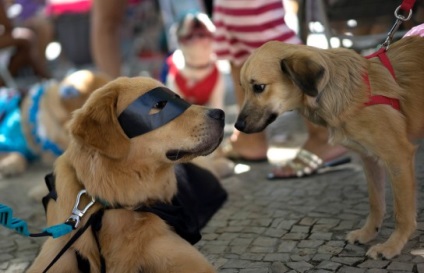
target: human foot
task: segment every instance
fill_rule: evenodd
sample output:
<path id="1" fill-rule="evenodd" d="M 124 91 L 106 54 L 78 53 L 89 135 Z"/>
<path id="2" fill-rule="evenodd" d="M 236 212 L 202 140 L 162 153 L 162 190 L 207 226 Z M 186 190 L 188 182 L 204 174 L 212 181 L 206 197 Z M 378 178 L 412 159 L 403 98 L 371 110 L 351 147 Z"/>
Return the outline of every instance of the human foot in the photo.
<path id="1" fill-rule="evenodd" d="M 222 156 L 236 161 L 240 160 L 243 161 L 267 161 L 267 149 L 268 149 L 266 136 L 265 133 L 248 134 L 244 134 L 238 131 L 235 131 L 230 138 L 222 144 L 220 148 L 218 153 Z"/>

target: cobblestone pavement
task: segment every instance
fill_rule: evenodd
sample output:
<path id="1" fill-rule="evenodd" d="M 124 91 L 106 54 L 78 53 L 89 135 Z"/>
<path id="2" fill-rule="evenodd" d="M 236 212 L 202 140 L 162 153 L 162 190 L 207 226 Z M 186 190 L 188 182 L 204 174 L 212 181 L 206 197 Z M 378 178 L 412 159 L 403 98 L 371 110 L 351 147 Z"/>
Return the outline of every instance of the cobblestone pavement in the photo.
<path id="1" fill-rule="evenodd" d="M 266 163 L 250 164 L 250 171 L 224 179 L 223 184 L 229 193 L 229 199 L 203 230 L 203 239 L 196 245 L 222 273 L 235 273 L 336 272 L 357 273 L 412 272 L 424 273 L 424 258 L 418 255 L 412 255 L 411 251 L 424 254 L 424 226 L 423 201 L 424 187 L 418 183 L 418 229 L 399 257 L 389 260 L 370 260 L 365 257 L 365 253 L 370 245 L 349 245 L 343 240 L 348 231 L 359 228 L 364 221 L 368 211 L 368 203 L 366 185 L 363 173 L 359 165 L 354 164 L 354 168 L 307 178 L 277 181 L 268 181 L 265 177 L 271 166 Z M 41 202 L 37 202 L 28 197 L 28 191 L 36 184 L 43 183 L 44 176 L 51 169 L 34 164 L 28 172 L 19 177 L 0 180 L 0 202 L 14 208 L 14 216 L 28 221 L 30 232 L 36 232 L 44 227 L 45 216 Z M 0 227 L 0 272 L 11 273 L 23 272 L 36 255 L 43 240 L 42 238 L 26 238 Z M 375 242 L 380 242 L 386 239 L 394 227 L 390 189 L 388 184 L 388 203 L 387 216 L 381 233 Z M 421 147 L 417 153 L 417 181 L 424 181 L 424 168 L 420 162 L 424 162 L 424 151 Z M 299 121 L 289 116 L 289 124 L 295 128 Z"/>

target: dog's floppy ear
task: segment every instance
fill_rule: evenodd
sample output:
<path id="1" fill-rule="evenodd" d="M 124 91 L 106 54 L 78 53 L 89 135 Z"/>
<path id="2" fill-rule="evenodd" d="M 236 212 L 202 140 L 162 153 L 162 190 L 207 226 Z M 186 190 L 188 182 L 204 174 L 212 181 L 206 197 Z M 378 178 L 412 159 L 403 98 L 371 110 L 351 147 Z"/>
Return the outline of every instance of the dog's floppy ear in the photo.
<path id="1" fill-rule="evenodd" d="M 74 112 L 74 116 L 69 125 L 69 129 L 72 135 L 84 143 L 96 149 L 101 153 L 111 158 L 118 159 L 123 157 L 128 154 L 130 143 L 128 138 L 123 131 L 118 122 L 117 107 L 118 92 L 111 90 L 108 92 L 100 92 L 96 91 L 82 108 Z M 104 88 L 108 88 L 109 86 L 103 87 Z"/>
<path id="2" fill-rule="evenodd" d="M 315 98 L 318 94 L 318 85 L 325 72 L 324 68 L 319 64 L 308 58 L 290 57 L 280 61 L 280 65 L 282 72 L 286 74 L 304 93 Z"/>

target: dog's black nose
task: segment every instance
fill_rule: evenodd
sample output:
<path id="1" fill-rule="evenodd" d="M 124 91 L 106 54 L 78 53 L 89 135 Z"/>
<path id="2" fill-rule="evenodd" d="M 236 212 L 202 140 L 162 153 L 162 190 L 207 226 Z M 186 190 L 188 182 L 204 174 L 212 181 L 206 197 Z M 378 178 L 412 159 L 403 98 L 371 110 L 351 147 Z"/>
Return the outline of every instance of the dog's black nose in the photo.
<path id="1" fill-rule="evenodd" d="M 210 109 L 207 113 L 208 116 L 219 121 L 224 121 L 225 119 L 225 112 L 223 110 L 219 109 Z"/>
<path id="2" fill-rule="evenodd" d="M 238 119 L 237 120 L 235 124 L 235 128 L 238 129 L 238 130 L 243 132 L 246 126 L 246 121 L 243 119 L 244 120 Z"/>

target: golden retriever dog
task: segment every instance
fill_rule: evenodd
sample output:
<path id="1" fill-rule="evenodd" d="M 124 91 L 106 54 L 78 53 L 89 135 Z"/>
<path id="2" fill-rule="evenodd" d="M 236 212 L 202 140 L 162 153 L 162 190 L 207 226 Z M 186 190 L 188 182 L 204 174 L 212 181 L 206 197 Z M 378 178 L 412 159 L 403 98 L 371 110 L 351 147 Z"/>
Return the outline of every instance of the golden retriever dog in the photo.
<path id="1" fill-rule="evenodd" d="M 76 202 L 76 197 L 83 189 L 87 192 L 81 196 L 80 210 L 87 206 L 86 214 L 78 218 L 79 224 L 74 232 L 55 239 L 47 239 L 38 256 L 27 272 L 43 272 L 73 235 L 81 231 L 100 211 L 102 215 L 98 231 L 85 231 L 53 265 L 48 272 L 78 272 L 78 261 L 85 260 L 89 265 L 89 272 L 94 273 L 105 269 L 109 272 L 129 273 L 134 272 L 183 273 L 194 272 L 199 273 L 216 272 L 207 260 L 198 250 L 182 237 L 158 215 L 152 212 L 157 203 L 168 204 L 177 193 L 177 178 L 175 174 L 176 167 L 197 157 L 207 155 L 213 152 L 222 140 L 225 116 L 223 111 L 187 103 L 156 80 L 145 77 L 126 78 L 122 77 L 110 82 L 93 93 L 83 107 L 75 111 L 69 126 L 71 141 L 64 153 L 56 160 L 54 173 L 57 199 L 48 203 L 47 214 L 48 225 L 60 224 L 68 219 Z M 200 179 L 196 183 L 203 187 L 205 182 Z M 86 205 L 91 199 L 93 203 L 91 207 Z"/>
<path id="2" fill-rule="evenodd" d="M 102 74 L 84 70 L 79 70 L 65 77 L 62 81 L 52 80 L 34 85 L 25 96 L 8 89 L 3 89 L 0 97 L 6 101 L 7 108 L 2 114 L 0 150 L 0 176 L 5 177 L 19 174 L 25 171 L 30 162 L 40 159 L 44 164 L 51 165 L 66 147 L 69 141 L 66 124 L 70 119 L 72 111 L 81 107 L 92 92 L 109 81 L 109 78 Z M 12 105 L 16 108 L 11 109 Z"/>
<path id="3" fill-rule="evenodd" d="M 246 133 L 262 132 L 279 114 L 296 109 L 312 122 L 327 127 L 330 131 L 332 143 L 340 143 L 358 152 L 362 156 L 369 192 L 370 212 L 363 228 L 348 233 L 347 240 L 351 243 L 368 243 L 376 237 L 381 227 L 385 212 L 385 169 L 391 179 L 394 201 L 395 230 L 384 243 L 373 245 L 366 254 L 374 259 L 378 257 L 391 258 L 400 254 L 403 247 L 416 228 L 416 189 L 414 171 L 414 159 L 415 147 L 413 140 L 424 136 L 424 38 L 415 36 L 404 38 L 390 45 L 386 55 L 394 70 L 394 77 L 377 57 L 365 58 L 348 49 L 320 49 L 308 46 L 293 45 L 272 41 L 257 49 L 246 62 L 242 68 L 240 80 L 245 92 L 245 100 L 236 122 L 236 128 Z M 399 102 L 401 109 L 395 109 Z"/>

